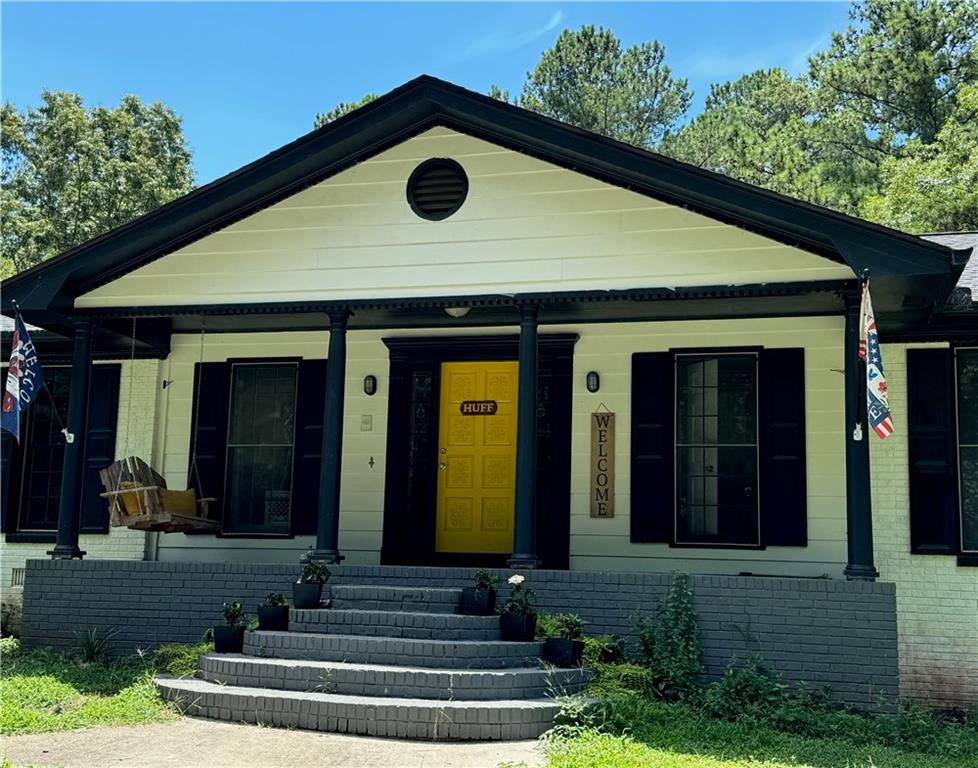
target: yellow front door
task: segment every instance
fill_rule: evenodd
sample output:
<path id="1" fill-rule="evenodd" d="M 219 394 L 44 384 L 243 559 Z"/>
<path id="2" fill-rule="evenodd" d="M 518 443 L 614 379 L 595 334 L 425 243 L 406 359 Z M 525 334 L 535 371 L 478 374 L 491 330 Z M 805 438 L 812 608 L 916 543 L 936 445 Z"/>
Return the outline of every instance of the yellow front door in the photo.
<path id="1" fill-rule="evenodd" d="M 514 509 L 518 362 L 512 361 L 494 362 L 451 362 L 442 364 L 441 381 L 436 531 L 435 549 L 439 552 L 491 553 L 512 553 Z"/>

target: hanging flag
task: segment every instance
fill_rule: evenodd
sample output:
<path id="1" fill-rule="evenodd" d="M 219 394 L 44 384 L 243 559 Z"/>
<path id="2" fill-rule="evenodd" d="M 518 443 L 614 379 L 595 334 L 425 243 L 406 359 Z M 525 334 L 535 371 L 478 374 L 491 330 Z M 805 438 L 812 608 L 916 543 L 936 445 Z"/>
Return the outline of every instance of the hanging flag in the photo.
<path id="1" fill-rule="evenodd" d="M 40 391 L 44 383 L 43 371 L 34 346 L 19 312 L 15 319 L 12 343 L 12 349 L 0 413 L 0 427 L 13 434 L 19 443 L 20 412 L 27 409 Z"/>
<path id="2" fill-rule="evenodd" d="M 884 439 L 894 431 L 894 427 L 887 399 L 887 389 L 877 331 L 869 289 L 869 280 L 863 283 L 861 306 L 861 333 L 859 347 L 859 356 L 866 366 L 867 415 L 869 423 L 880 439 Z"/>

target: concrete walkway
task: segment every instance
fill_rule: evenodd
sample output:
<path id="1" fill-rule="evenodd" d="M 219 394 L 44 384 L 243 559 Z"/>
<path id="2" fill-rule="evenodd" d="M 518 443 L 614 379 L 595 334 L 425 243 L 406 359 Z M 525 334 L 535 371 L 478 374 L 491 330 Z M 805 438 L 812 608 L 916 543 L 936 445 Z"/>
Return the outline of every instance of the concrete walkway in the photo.
<path id="1" fill-rule="evenodd" d="M 447 743 L 406 741 L 277 729 L 188 718 L 173 722 L 129 727 L 93 728 L 79 731 L 3 737 L 0 753 L 16 766 L 76 768 L 190 768 L 198 766 L 209 768 L 269 768 L 301 766 L 324 768 L 494 768 L 501 763 L 524 764 L 530 768 L 540 768 L 545 761 L 536 741 Z"/>

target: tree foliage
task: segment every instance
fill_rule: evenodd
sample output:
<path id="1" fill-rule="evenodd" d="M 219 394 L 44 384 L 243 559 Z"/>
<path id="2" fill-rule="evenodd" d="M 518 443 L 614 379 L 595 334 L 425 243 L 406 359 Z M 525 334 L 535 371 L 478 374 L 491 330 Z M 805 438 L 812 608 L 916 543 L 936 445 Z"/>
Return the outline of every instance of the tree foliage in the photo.
<path id="1" fill-rule="evenodd" d="M 317 114 L 314 120 L 314 127 L 319 128 L 343 116 L 352 111 L 368 104 L 378 98 L 376 94 L 368 93 L 356 102 L 341 102 L 326 112 Z"/>
<path id="2" fill-rule="evenodd" d="M 191 190 L 194 180 L 190 151 L 183 136 L 180 117 L 162 103 L 143 104 L 136 96 L 125 96 L 118 107 L 85 109 L 81 97 L 72 93 L 45 91 L 40 106 L 20 112 L 6 102 L 0 114 L 0 148 L 4 165 L 0 177 L 0 215 L 4 275 L 23 270 L 137 217 Z"/>

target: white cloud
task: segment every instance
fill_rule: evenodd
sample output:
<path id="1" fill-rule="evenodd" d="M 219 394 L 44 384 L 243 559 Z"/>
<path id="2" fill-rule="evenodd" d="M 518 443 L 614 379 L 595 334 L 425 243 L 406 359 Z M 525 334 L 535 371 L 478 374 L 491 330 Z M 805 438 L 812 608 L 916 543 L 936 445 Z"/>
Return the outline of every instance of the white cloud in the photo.
<path id="1" fill-rule="evenodd" d="M 473 40 L 464 46 L 451 57 L 452 64 L 492 55 L 510 52 L 526 46 L 556 29 L 563 22 L 565 15 L 563 11 L 555 11 L 543 25 L 526 31 L 518 32 L 510 28 L 493 30 Z"/>

